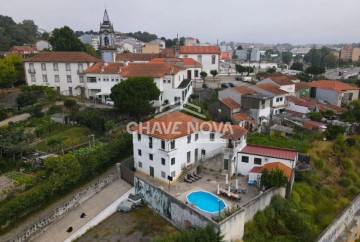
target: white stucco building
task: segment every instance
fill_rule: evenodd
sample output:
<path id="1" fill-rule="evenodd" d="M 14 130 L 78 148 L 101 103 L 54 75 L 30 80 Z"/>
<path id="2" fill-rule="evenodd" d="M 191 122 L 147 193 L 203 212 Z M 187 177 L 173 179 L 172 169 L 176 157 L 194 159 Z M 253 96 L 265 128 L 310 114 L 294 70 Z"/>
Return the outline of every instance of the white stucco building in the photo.
<path id="1" fill-rule="evenodd" d="M 212 70 L 216 70 L 219 74 L 220 62 L 220 56 L 221 52 L 219 47 L 217 46 L 180 46 L 179 53 L 179 57 L 182 58 L 191 58 L 195 60 L 201 64 L 202 66 L 202 71 L 205 71 L 210 77 L 210 71 Z"/>
<path id="2" fill-rule="evenodd" d="M 287 92 L 288 94 L 293 95 L 295 94 L 295 84 L 291 79 L 290 77 L 283 75 L 276 75 L 269 77 L 258 82 L 256 83 L 259 84 L 271 83 L 277 86 L 282 90 Z"/>
<path id="3" fill-rule="evenodd" d="M 84 70 L 100 60 L 84 52 L 43 52 L 24 60 L 25 74 L 26 81 L 28 85 L 37 85 L 53 87 L 57 89 L 62 95 L 76 96 L 81 95 L 85 95 L 85 81 L 82 74 Z"/>

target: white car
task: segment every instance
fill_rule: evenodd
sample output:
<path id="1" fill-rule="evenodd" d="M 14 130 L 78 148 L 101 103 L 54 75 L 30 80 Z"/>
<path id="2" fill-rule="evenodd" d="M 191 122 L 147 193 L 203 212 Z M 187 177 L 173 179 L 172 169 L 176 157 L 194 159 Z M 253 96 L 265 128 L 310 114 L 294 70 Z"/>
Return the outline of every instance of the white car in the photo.
<path id="1" fill-rule="evenodd" d="M 107 98 L 105 102 L 106 105 L 110 105 L 113 106 L 114 105 L 114 101 L 110 98 Z"/>

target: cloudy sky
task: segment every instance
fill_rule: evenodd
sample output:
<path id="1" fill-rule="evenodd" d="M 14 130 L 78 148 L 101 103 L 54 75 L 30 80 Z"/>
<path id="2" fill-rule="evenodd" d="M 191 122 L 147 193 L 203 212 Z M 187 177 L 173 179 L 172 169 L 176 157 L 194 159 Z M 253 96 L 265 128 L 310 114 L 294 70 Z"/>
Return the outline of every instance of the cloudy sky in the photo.
<path id="1" fill-rule="evenodd" d="M 10 16 L 17 22 L 27 19 L 33 19 L 40 28 L 50 31 L 54 28 L 66 25 L 75 30 L 93 30 L 98 31 L 100 21 L 102 20 L 105 4 L 108 10 L 110 18 L 116 30 L 122 32 L 147 31 L 168 38 L 173 38 L 177 35 L 199 38 L 202 42 L 231 41 L 266 43 L 290 43 L 294 44 L 317 43 L 345 43 L 360 42 L 360 0 L 254 0 L 183 0 L 179 1 L 167 0 L 62 0 L 0 0 L 0 14 Z"/>

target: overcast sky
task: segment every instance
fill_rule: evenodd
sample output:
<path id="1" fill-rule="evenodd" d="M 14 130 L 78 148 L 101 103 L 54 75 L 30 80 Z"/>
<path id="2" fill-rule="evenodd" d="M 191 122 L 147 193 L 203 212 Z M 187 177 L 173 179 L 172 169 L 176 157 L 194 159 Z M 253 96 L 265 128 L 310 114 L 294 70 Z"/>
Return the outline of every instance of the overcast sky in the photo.
<path id="1" fill-rule="evenodd" d="M 347 43 L 360 42 L 360 0 L 245 0 L 183 0 L 179 1 L 167 0 L 61 0 L 0 0 L 0 14 L 12 17 L 16 23 L 26 19 L 33 19 L 40 28 L 50 31 L 54 28 L 67 25 L 74 30 L 99 30 L 99 24 L 102 19 L 104 10 L 106 4 L 110 19 L 113 23 L 115 30 L 123 32 L 145 31 L 156 34 L 160 37 L 173 38 L 178 34 L 182 36 L 199 38 L 202 42 L 231 41 L 265 43 L 290 43 L 295 44 L 318 43 Z"/>

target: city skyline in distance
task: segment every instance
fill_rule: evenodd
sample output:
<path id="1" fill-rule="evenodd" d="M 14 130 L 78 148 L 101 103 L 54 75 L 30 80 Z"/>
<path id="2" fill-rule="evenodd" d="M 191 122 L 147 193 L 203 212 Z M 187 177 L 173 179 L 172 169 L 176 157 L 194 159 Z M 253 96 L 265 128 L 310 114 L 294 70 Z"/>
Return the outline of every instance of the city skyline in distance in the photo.
<path id="1" fill-rule="evenodd" d="M 128 32 L 145 31 L 167 38 L 175 38 L 177 34 L 181 36 L 198 38 L 202 42 L 214 43 L 224 41 L 272 44 L 281 43 L 289 43 L 294 45 L 318 43 L 322 44 L 355 43 L 360 42 L 360 32 L 356 31 L 360 20 L 357 10 L 360 6 L 360 2 L 356 0 L 348 0 L 344 2 L 337 0 L 321 0 L 313 1 L 307 0 L 291 3 L 285 0 L 275 0 L 267 2 L 260 0 L 255 0 L 250 2 L 231 0 L 221 2 L 213 0 L 199 0 L 195 1 L 185 0 L 175 3 L 171 1 L 163 0 L 150 1 L 142 0 L 133 1 L 127 0 L 120 1 L 110 0 L 103 3 L 83 0 L 75 1 L 65 0 L 61 1 L 50 1 L 34 0 L 30 2 L 16 0 L 14 1 L 0 3 L 1 15 L 5 15 L 13 18 L 15 22 L 20 22 L 25 19 L 32 19 L 39 28 L 49 31 L 67 25 L 75 31 L 80 30 L 84 31 L 91 30 L 98 31 L 106 4 L 110 19 L 114 26 L 115 30 L 126 33 Z"/>

